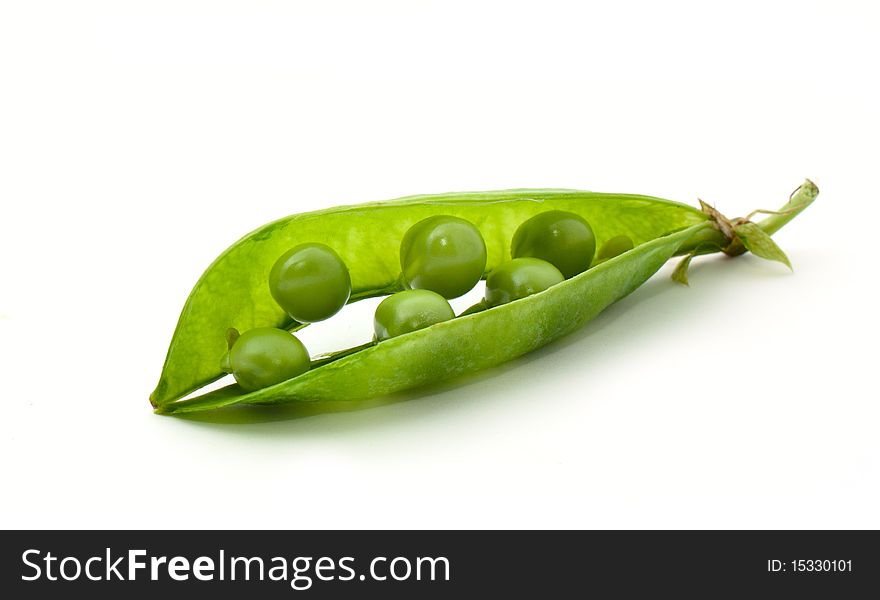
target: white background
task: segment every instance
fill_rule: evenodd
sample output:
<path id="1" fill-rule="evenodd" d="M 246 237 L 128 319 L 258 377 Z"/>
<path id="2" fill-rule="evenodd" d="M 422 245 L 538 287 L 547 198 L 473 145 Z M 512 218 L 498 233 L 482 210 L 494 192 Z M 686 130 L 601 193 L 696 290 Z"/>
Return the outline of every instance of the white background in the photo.
<path id="1" fill-rule="evenodd" d="M 0 17 L 0 527 L 567 528 L 880 528 L 880 409 L 877 402 L 877 263 L 880 16 L 873 2 L 488 2 L 3 2 Z M 359 411 L 236 425 L 155 416 L 147 403 L 183 302 L 201 272 L 225 247 L 253 228 L 289 213 L 418 193 L 522 187 L 567 187 L 651 194 L 694 203 L 700 196 L 731 216 L 780 205 L 806 176 L 823 190 L 816 203 L 777 236 L 796 271 L 749 256 L 695 260 L 690 289 L 674 285 L 664 271 L 580 332 L 503 368 L 393 404 Z M 341 318 L 347 325 L 316 328 L 305 339 L 315 352 L 369 334 L 371 308 L 366 304 Z"/>

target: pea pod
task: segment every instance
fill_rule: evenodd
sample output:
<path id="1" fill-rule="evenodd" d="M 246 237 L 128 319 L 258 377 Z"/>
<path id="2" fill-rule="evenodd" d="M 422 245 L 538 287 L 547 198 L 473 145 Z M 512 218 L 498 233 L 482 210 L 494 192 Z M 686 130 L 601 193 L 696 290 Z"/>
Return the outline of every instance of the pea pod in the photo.
<path id="1" fill-rule="evenodd" d="M 514 190 L 496 192 L 417 196 L 389 202 L 339 208 L 288 217 L 253 232 L 229 248 L 207 270 L 193 290 L 181 314 L 158 386 L 150 398 L 159 413 L 180 413 L 211 409 L 241 403 L 277 403 L 295 401 L 356 401 L 422 385 L 496 365 L 547 344 L 592 319 L 607 306 L 636 289 L 673 256 L 735 249 L 737 254 L 745 246 L 732 230 L 747 224 L 745 220 L 720 222 L 718 215 L 675 202 L 651 197 L 563 190 Z M 583 216 L 593 227 L 598 246 L 620 234 L 632 239 L 636 247 L 536 295 L 337 355 L 293 379 L 248 394 L 234 385 L 196 398 L 177 400 L 222 375 L 216 360 L 226 349 L 225 333 L 231 326 L 242 331 L 257 327 L 297 327 L 273 301 L 266 283 L 273 262 L 290 247 L 309 242 L 320 242 L 336 249 L 350 270 L 353 300 L 400 290 L 399 242 L 409 226 L 429 216 L 443 214 L 464 218 L 477 226 L 487 243 L 487 272 L 509 257 L 510 238 L 520 224 L 537 213 L 549 210 L 564 210 Z M 760 224 L 763 232 L 772 233 L 810 203 L 818 191 L 809 181 L 796 192 L 786 207 Z"/>

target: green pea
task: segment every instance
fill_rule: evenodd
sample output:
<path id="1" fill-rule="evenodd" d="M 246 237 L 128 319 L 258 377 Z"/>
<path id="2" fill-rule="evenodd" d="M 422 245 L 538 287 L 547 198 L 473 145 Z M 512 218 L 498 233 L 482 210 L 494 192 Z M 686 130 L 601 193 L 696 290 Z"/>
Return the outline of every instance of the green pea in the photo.
<path id="1" fill-rule="evenodd" d="M 470 222 L 453 216 L 437 215 L 423 220 L 412 226 L 405 234 L 400 247 L 400 259 L 404 282 L 408 288 L 431 290 L 448 299 L 459 297 L 473 288 L 483 276 L 487 260 L 487 249 L 479 230 Z"/>
<path id="2" fill-rule="evenodd" d="M 398 292 L 384 299 L 377 308 L 374 319 L 374 327 L 376 338 L 380 341 L 410 332 L 425 328 L 437 323 L 449 320 L 454 318 L 454 312 L 447 300 L 439 294 L 429 290 L 415 289 Z"/>
<path id="3" fill-rule="evenodd" d="M 522 223 L 514 234 L 511 246 L 511 254 L 512 258 L 531 257 L 544 260 L 555 266 L 567 279 L 588 269 L 592 261 L 596 247 L 595 236 L 589 223 L 579 215 L 567 211 L 553 210 L 538 214 Z"/>
<path id="4" fill-rule="evenodd" d="M 625 235 L 619 235 L 611 238 L 602 245 L 597 255 L 597 260 L 602 261 L 615 257 L 634 248 L 633 240 Z"/>
<path id="5" fill-rule="evenodd" d="M 310 358 L 305 346 L 292 334 L 284 330 L 268 327 L 248 330 L 237 338 L 221 363 L 223 369 L 231 372 L 239 385 L 246 391 L 253 391 L 273 385 L 297 376 L 309 370 Z"/>
<path id="6" fill-rule="evenodd" d="M 333 249 L 321 243 L 305 243 L 290 249 L 277 260 L 272 268 L 269 278 L 269 285 L 272 296 L 281 307 L 295 320 L 301 323 L 311 323 L 327 319 L 337 313 L 348 301 L 351 291 L 351 279 L 346 265 Z"/>
<path id="7" fill-rule="evenodd" d="M 526 257 L 514 259 L 502 264 L 488 275 L 486 282 L 485 299 L 487 304 L 492 307 L 514 301 L 545 290 L 565 280 L 562 273 L 553 265 L 546 261 L 535 258 Z"/>

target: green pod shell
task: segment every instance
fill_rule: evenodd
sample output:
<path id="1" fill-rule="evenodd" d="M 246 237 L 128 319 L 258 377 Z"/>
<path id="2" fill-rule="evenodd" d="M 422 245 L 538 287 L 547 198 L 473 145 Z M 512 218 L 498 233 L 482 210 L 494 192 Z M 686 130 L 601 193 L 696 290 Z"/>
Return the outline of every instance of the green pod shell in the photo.
<path id="1" fill-rule="evenodd" d="M 536 349 L 574 330 L 600 313 L 604 308 L 635 290 L 692 239 L 713 228 L 706 222 L 643 244 L 629 254 L 627 260 L 611 260 L 537 294 L 481 312 L 447 321 L 407 334 L 395 337 L 310 371 L 294 379 L 248 394 L 225 388 L 198 398 L 183 401 L 162 407 L 161 412 L 182 413 L 216 408 L 241 403 L 271 404 L 294 401 L 313 402 L 335 401 L 354 402 L 444 380 L 497 365 Z"/>
<path id="2" fill-rule="evenodd" d="M 158 386 L 150 398 L 159 413 L 183 413 L 242 403 L 276 403 L 300 401 L 355 401 L 395 392 L 496 365 L 557 339 L 595 316 L 607 306 L 635 289 L 673 255 L 717 251 L 730 243 L 707 214 L 690 206 L 653 197 L 563 190 L 512 190 L 508 191 L 417 196 L 389 202 L 336 208 L 284 218 L 253 232 L 229 248 L 209 267 L 192 291 L 179 320 Z M 352 300 L 400 291 L 398 242 L 411 225 L 431 215 L 454 215 L 476 224 L 486 242 L 489 271 L 507 258 L 511 236 L 522 222 L 545 210 L 566 210 L 580 215 L 592 225 L 599 246 L 615 235 L 628 235 L 636 248 L 540 293 L 509 304 L 461 317 L 349 352 L 331 361 L 317 361 L 307 373 L 273 386 L 246 394 L 237 385 L 182 401 L 176 400 L 223 375 L 218 362 L 226 349 L 225 333 L 231 326 L 243 331 L 256 327 L 296 327 L 273 300 L 264 282 L 276 258 L 289 247 L 314 240 L 334 247 L 348 266 L 352 282 Z M 771 234 L 811 202 L 818 190 L 809 182 L 793 197 L 786 210 L 759 223 L 764 231 Z"/>

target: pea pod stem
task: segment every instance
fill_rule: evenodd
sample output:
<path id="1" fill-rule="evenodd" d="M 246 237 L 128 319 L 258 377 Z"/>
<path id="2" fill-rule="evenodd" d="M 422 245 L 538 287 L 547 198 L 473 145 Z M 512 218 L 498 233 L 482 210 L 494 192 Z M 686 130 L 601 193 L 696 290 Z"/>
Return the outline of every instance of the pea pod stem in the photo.
<path id="1" fill-rule="evenodd" d="M 803 184 L 793 191 L 787 203 L 777 211 L 761 221 L 758 224 L 767 234 L 772 235 L 799 214 L 813 202 L 819 194 L 819 190 L 815 183 L 807 179 Z"/>
<path id="2" fill-rule="evenodd" d="M 687 247 L 682 249 L 681 254 L 693 253 L 697 255 L 709 254 L 722 251 L 729 255 L 734 256 L 744 253 L 746 249 L 736 235 L 735 229 L 737 225 L 749 222 L 751 217 L 758 213 L 762 213 L 770 215 L 757 223 L 758 227 L 768 235 L 772 235 L 793 219 L 814 201 L 818 195 L 819 191 L 815 183 L 807 179 L 804 183 L 794 190 L 785 205 L 775 211 L 763 209 L 757 209 L 744 218 L 734 219 L 728 219 L 709 206 L 710 217 L 715 225 L 714 230 L 704 232 L 699 239 L 694 239 Z"/>

